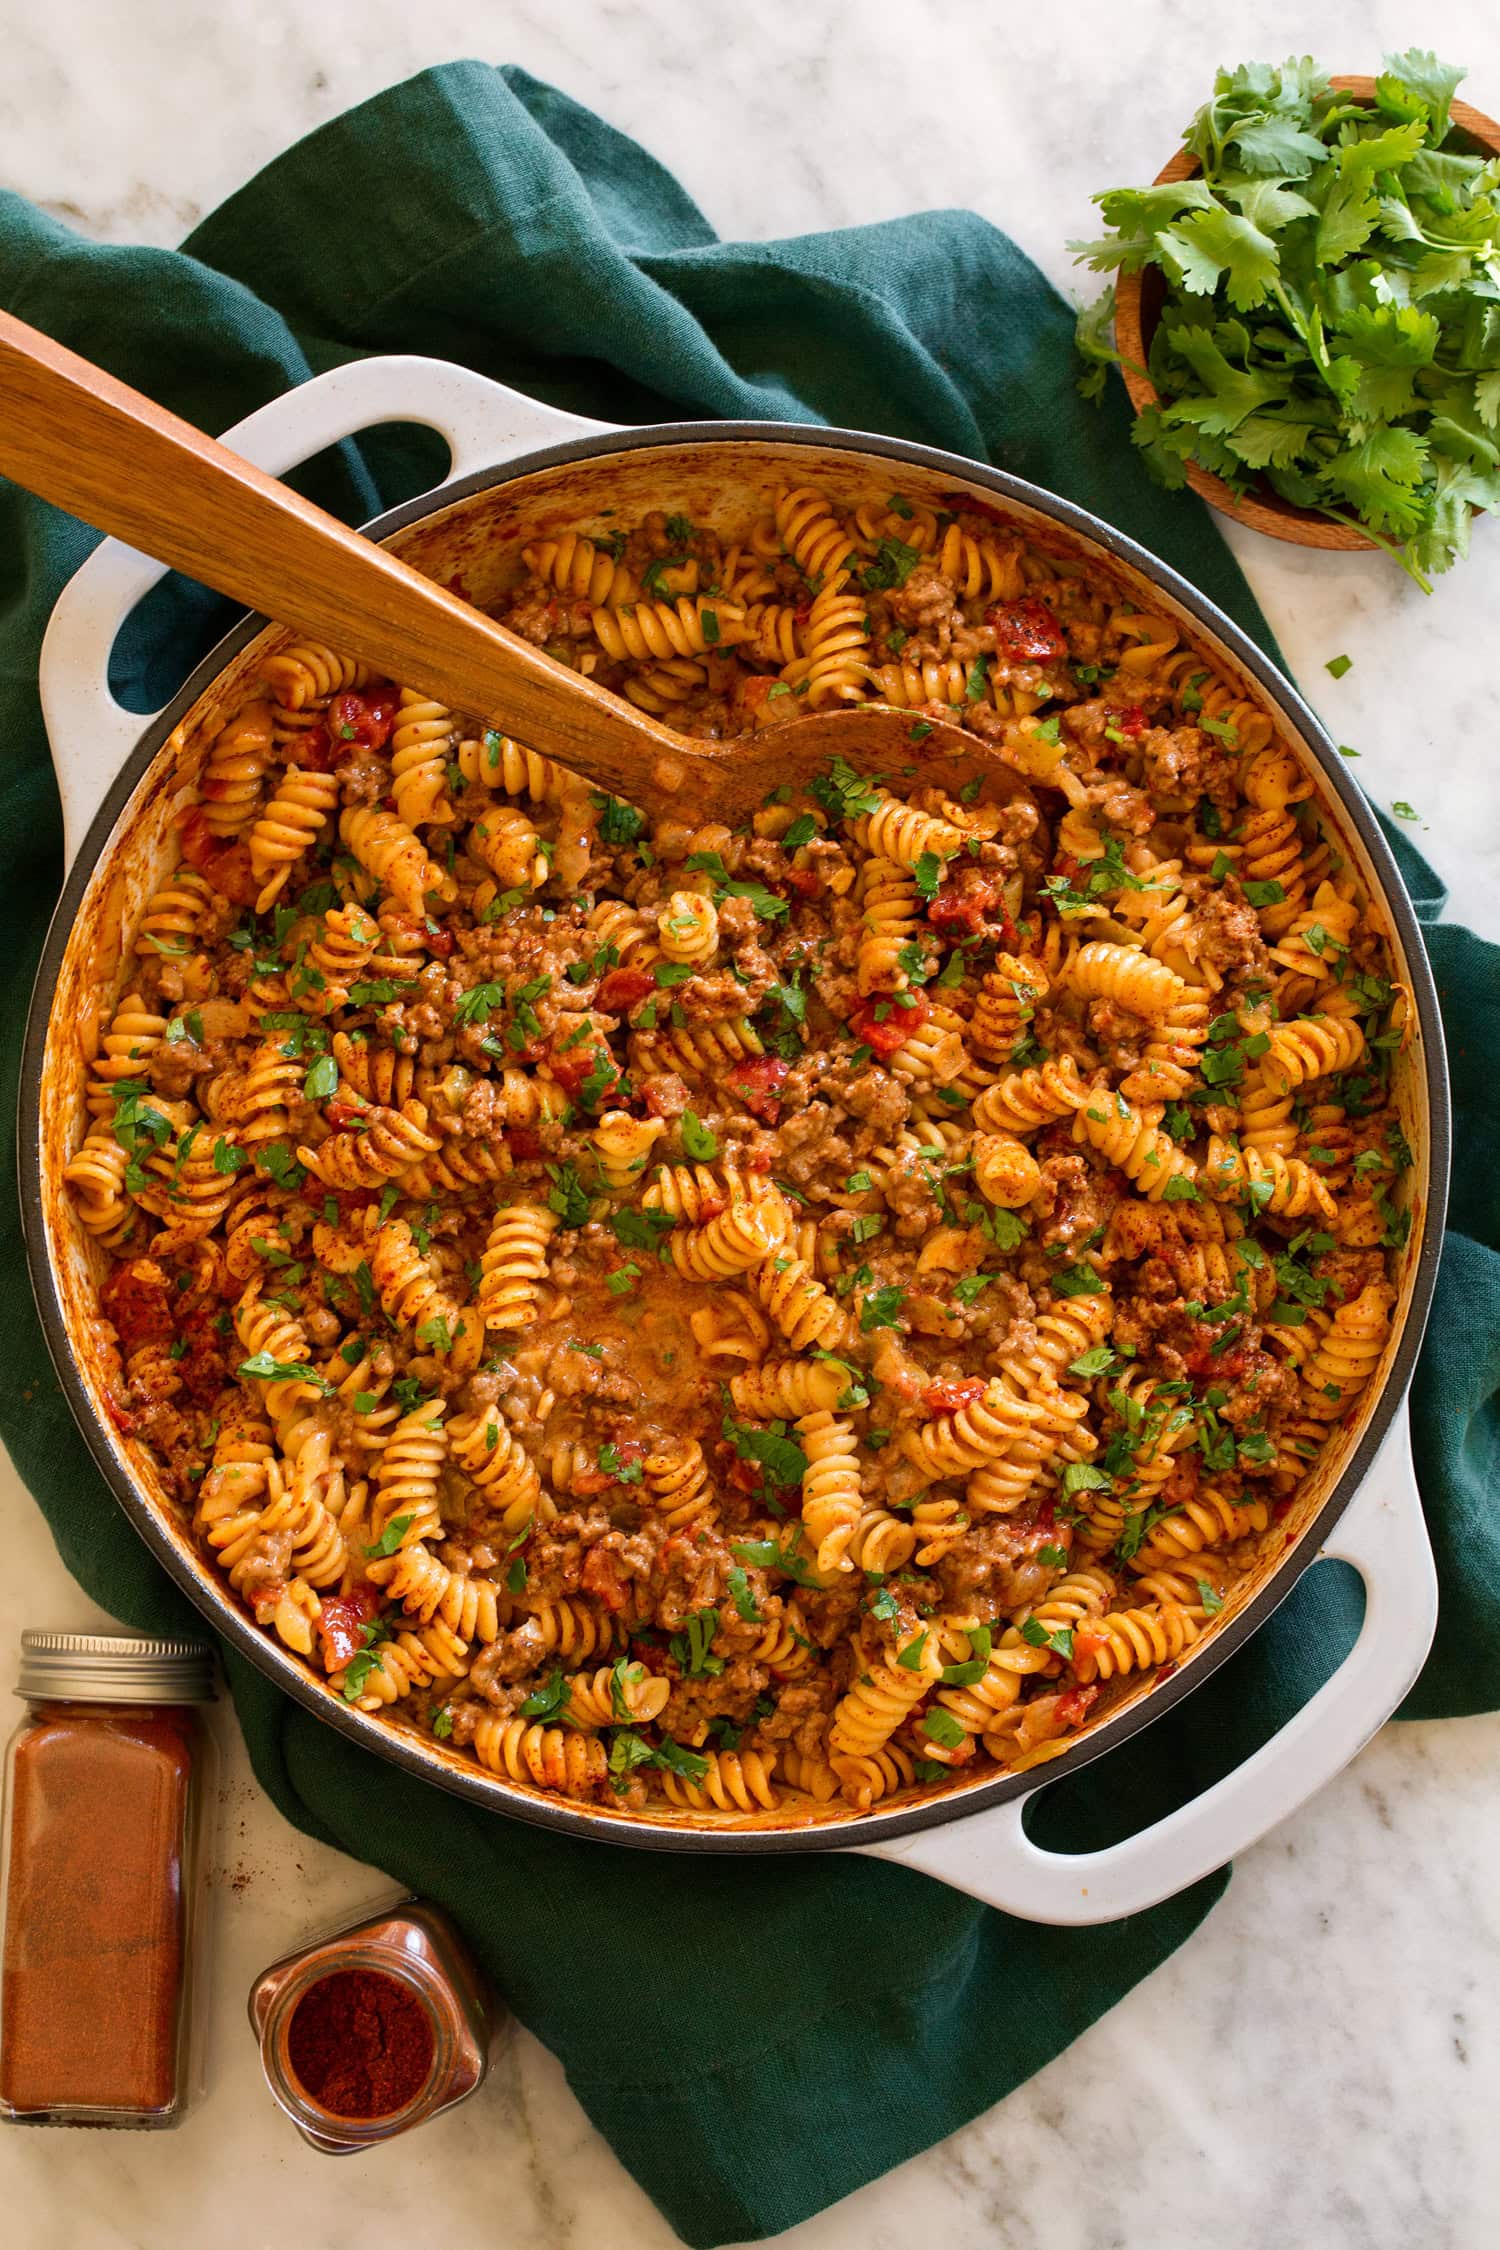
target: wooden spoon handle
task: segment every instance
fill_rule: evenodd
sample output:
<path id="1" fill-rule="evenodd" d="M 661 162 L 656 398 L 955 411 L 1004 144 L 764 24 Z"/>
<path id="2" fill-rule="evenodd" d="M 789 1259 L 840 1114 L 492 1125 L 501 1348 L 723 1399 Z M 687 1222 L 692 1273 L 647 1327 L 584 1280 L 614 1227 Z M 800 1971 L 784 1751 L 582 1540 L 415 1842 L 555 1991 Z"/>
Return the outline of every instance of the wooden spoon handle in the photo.
<path id="1" fill-rule="evenodd" d="M 36 494 L 220 592 L 294 626 L 437 700 L 501 726 L 534 749 L 637 801 L 658 799 L 705 759 L 676 734 L 554 661 L 225 447 L 34 329 L 0 311 L 0 471 Z"/>

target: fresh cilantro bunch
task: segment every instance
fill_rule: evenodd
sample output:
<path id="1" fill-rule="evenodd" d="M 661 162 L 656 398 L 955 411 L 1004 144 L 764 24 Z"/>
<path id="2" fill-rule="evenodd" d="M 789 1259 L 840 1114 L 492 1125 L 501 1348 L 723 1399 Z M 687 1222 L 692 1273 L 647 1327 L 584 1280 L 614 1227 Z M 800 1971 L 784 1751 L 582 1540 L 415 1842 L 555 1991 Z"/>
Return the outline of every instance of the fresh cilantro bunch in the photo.
<path id="1" fill-rule="evenodd" d="M 1416 50 L 1388 59 L 1371 106 L 1333 89 L 1310 58 L 1223 71 L 1184 139 L 1203 172 L 1181 183 L 1108 191 L 1095 198 L 1112 232 L 1099 242 L 1069 246 L 1095 270 L 1160 268 L 1168 287 L 1148 366 L 1162 404 L 1138 415 L 1133 434 L 1158 480 L 1178 488 L 1192 460 L 1243 494 L 1261 477 L 1285 500 L 1365 529 L 1423 585 L 1467 551 L 1471 507 L 1500 511 L 1500 160 L 1485 160 L 1456 146 L 1448 110 L 1464 72 Z M 1086 396 L 1102 392 L 1113 291 L 1083 313 L 1078 327 Z"/>

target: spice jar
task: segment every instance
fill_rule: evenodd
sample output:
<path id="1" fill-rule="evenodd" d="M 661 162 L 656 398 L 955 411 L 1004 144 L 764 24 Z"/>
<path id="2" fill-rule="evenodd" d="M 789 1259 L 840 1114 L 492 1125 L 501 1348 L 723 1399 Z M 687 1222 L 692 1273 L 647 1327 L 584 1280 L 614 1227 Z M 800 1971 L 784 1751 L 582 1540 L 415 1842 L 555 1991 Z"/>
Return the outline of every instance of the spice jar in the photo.
<path id="1" fill-rule="evenodd" d="M 307 2141 L 326 2154 L 351 2153 L 397 2136 L 467 2098 L 483 2082 L 496 2032 L 509 2016 L 493 2009 L 470 1952 L 442 1911 L 404 1895 L 385 1908 L 284 1958 L 263 1973 L 250 1993 L 250 2018 L 260 2037 L 262 2064 L 273 2096 Z"/>
<path id="2" fill-rule="evenodd" d="M 2 1932 L 0 1943 L 0 2115 L 14 2122 L 160 2128 L 178 2123 L 192 2091 L 191 2051 L 196 2047 L 190 1964 L 201 1899 L 198 1871 L 204 1806 L 212 1799 L 210 1749 L 195 1707 L 213 1695 L 212 1652 L 192 1641 L 30 1631 L 23 1634 L 18 1691 L 29 1707 L 7 1748 Z"/>

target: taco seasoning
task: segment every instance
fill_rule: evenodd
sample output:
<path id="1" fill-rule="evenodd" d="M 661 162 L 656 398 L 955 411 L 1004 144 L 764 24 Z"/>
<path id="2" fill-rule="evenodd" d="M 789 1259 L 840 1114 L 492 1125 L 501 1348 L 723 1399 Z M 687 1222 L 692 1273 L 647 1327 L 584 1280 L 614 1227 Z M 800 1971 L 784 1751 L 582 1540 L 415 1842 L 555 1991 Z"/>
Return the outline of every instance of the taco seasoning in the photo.
<path id="1" fill-rule="evenodd" d="M 0 2115 L 14 2122 L 149 2128 L 174 2126 L 185 2111 L 189 2087 L 191 1949 L 199 1901 L 198 1864 L 202 1808 L 210 1796 L 209 1748 L 196 1708 L 213 1696 L 212 1653 L 194 1641 L 28 1631 L 23 1636 L 18 1690 L 28 1708 L 8 1747 L 0 1979 Z"/>
<path id="2" fill-rule="evenodd" d="M 393 2138 L 464 2099 L 483 2081 L 497 2026 L 494 2010 L 468 1950 L 447 1917 L 421 1900 L 401 1896 L 384 1910 L 318 1940 L 273 1965 L 257 1981 L 250 1998 L 251 2020 L 260 2037 L 263 2068 L 273 2097 L 311 2145 L 326 2153 L 348 2153 Z"/>

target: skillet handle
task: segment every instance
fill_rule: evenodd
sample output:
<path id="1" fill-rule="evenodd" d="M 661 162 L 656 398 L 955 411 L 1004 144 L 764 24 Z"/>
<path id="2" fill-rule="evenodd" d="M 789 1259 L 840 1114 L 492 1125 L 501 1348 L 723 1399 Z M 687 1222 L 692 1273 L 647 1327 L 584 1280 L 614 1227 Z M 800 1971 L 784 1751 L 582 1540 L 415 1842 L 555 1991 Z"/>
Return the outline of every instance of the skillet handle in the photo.
<path id="1" fill-rule="evenodd" d="M 278 475 L 366 428 L 383 423 L 415 423 L 436 430 L 450 449 L 449 482 L 546 444 L 612 431 L 615 426 L 561 412 L 457 364 L 414 355 L 389 355 L 351 362 L 287 391 L 222 434 L 226 443 L 258 467 Z M 40 693 L 63 807 L 66 865 L 71 866 L 111 782 L 152 717 L 126 711 L 109 691 L 109 657 L 120 628 L 144 595 L 166 574 L 163 565 L 116 540 L 105 539 L 69 581 L 54 608 L 43 643 L 39 669 Z"/>
<path id="2" fill-rule="evenodd" d="M 1027 1796 L 970 1818 L 855 1850 L 921 1871 L 1012 1916 L 1065 1927 L 1098 1924 L 1149 1909 L 1214 1870 L 1263 1836 L 1333 1778 L 1391 1715 L 1420 1670 L 1436 1628 L 1437 1581 L 1411 1458 L 1407 1405 L 1403 1399 L 1376 1460 L 1320 1553 L 1352 1563 L 1365 1582 L 1366 1608 L 1358 1639 L 1338 1670 L 1282 1730 L 1244 1763 L 1179 1811 L 1114 1847 L 1077 1856 L 1042 1850 L 1027 1837 L 1021 1824 Z"/>

